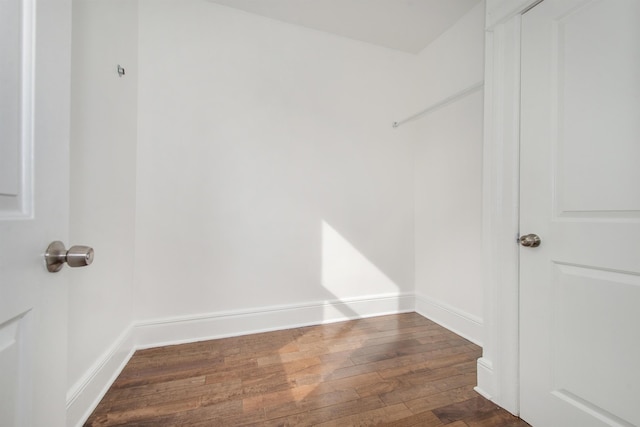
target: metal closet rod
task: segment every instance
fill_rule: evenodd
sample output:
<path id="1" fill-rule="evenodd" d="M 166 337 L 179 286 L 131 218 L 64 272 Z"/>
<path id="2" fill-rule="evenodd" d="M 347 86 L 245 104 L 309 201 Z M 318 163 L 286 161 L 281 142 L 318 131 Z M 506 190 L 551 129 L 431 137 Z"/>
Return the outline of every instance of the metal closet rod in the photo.
<path id="1" fill-rule="evenodd" d="M 428 114 L 440 108 L 458 100 L 482 88 L 484 84 L 484 81 L 479 81 L 468 87 L 440 101 L 417 113 L 402 120 L 393 122 L 392 127 L 396 128 L 403 124 L 413 120 L 423 115 Z"/>

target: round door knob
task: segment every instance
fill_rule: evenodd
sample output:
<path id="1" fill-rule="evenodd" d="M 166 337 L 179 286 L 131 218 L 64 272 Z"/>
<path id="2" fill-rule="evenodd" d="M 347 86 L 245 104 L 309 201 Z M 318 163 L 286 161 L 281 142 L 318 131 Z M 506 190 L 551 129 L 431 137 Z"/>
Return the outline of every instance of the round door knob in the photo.
<path id="1" fill-rule="evenodd" d="M 93 261 L 94 255 L 94 251 L 91 247 L 85 246 L 72 246 L 68 251 L 62 242 L 58 241 L 53 241 L 48 247 L 45 253 L 45 259 L 48 272 L 57 272 L 61 270 L 65 262 L 71 267 L 80 267 L 90 265 Z"/>
<path id="2" fill-rule="evenodd" d="M 539 236 L 535 234 L 528 234 L 520 237 L 519 240 L 520 244 L 525 247 L 536 247 L 540 246 L 541 242 L 541 240 Z"/>
<path id="3" fill-rule="evenodd" d="M 71 267 L 80 267 L 90 265 L 93 261 L 94 251 L 91 247 L 78 245 L 79 246 L 73 246 L 67 251 L 66 256 L 66 260 L 67 264 Z"/>

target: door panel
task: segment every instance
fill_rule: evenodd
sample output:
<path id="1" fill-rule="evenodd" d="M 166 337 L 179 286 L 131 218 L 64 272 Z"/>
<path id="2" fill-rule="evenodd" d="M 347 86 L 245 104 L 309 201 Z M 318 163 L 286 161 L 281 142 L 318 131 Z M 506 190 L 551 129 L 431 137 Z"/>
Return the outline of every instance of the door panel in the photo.
<path id="1" fill-rule="evenodd" d="M 583 405 L 599 408 L 622 419 L 631 420 L 637 418 L 638 404 L 637 387 L 632 384 L 637 361 L 637 344 L 632 337 L 617 332 L 626 330 L 631 325 L 640 325 L 640 316 L 635 307 L 640 297 L 640 276 L 598 269 L 555 263 L 552 286 L 555 290 L 553 317 L 555 326 L 552 330 L 552 388 L 555 393 L 573 400 L 580 399 Z"/>
<path id="2" fill-rule="evenodd" d="M 522 21 L 521 162 L 521 234 L 536 233 L 543 239 L 540 247 L 520 249 L 520 292 L 521 416 L 535 426 L 640 426 L 640 370 L 636 367 L 640 356 L 640 183 L 640 75 L 640 2 L 633 0 L 546 0 L 525 14 Z"/>
<path id="3" fill-rule="evenodd" d="M 21 56 L 22 48 L 21 44 L 22 20 L 11 19 L 20 15 L 20 0 L 3 0 L 0 4 L 0 57 L 4 58 L 0 65 L 0 125 L 0 140 L 4 141 L 0 146 L 0 208 L 4 207 L 6 211 L 10 198 L 15 198 L 18 193 L 19 171 L 20 114 L 20 104 Z"/>
<path id="4" fill-rule="evenodd" d="M 25 381 L 25 355 L 23 351 L 23 342 L 24 316 L 20 316 L 6 322 L 0 326 L 0 375 L 2 379 L 2 387 L 0 387 L 0 424 L 9 426 L 17 425 L 20 418 L 24 419 L 18 410 L 18 402 L 26 400 L 26 396 L 20 390 L 20 384 Z"/>
<path id="5" fill-rule="evenodd" d="M 51 274 L 45 269 L 43 253 L 52 240 L 68 240 L 68 194 L 70 42 L 70 0 L 0 0 L 0 69 L 2 76 L 0 87 L 0 170 L 0 325 L 0 426 L 61 426 L 65 425 L 66 363 L 66 277 L 64 273 Z"/>
<path id="6" fill-rule="evenodd" d="M 33 72 L 31 58 L 33 51 L 32 39 L 33 11 L 29 9 L 29 4 L 21 0 L 0 0 L 0 7 L 0 86 L 0 218 L 5 217 L 25 215 L 28 208 L 25 204 L 29 199 L 31 189 L 26 179 L 31 173 L 26 169 L 31 165 L 24 161 L 30 157 L 31 146 L 30 142 L 31 134 L 29 115 L 33 86 L 31 77 Z"/>
<path id="7" fill-rule="evenodd" d="M 607 0 L 600 0 L 579 7 L 558 18 L 553 25 L 553 38 L 551 48 L 558 51 L 550 64 L 555 71 L 556 88 L 552 104 L 557 110 L 557 121 L 552 137 L 556 137 L 558 162 L 556 170 L 557 208 L 561 213 L 600 211 L 640 211 L 640 192 L 635 187 L 640 181 L 640 169 L 637 164 L 640 154 L 640 145 L 637 138 L 640 133 L 640 118 L 637 113 L 640 100 L 638 45 L 640 26 L 636 24 L 640 13 L 640 3 L 634 0 L 612 2 L 619 4 L 615 8 Z"/>

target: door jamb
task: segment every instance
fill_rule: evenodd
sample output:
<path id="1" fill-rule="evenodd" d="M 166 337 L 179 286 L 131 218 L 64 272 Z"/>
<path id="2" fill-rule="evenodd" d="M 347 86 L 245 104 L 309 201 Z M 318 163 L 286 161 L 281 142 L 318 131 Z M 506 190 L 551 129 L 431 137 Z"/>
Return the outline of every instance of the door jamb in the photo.
<path id="1" fill-rule="evenodd" d="M 520 90 L 520 31 L 522 14 L 537 4 L 541 0 L 487 0 L 485 28 L 485 81 L 483 171 L 483 289 L 484 304 L 483 313 L 484 322 L 483 355 L 478 361 L 478 392 L 514 414 L 519 415 L 519 247 L 517 243 L 519 227 L 519 154 Z"/>

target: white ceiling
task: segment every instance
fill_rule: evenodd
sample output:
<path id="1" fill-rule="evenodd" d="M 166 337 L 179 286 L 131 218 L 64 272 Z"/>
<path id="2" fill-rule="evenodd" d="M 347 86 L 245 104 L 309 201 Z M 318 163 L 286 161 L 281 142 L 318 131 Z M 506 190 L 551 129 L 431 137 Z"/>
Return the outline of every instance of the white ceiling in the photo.
<path id="1" fill-rule="evenodd" d="M 418 53 L 482 0 L 208 0 L 212 2 L 286 22 L 410 53 Z"/>

